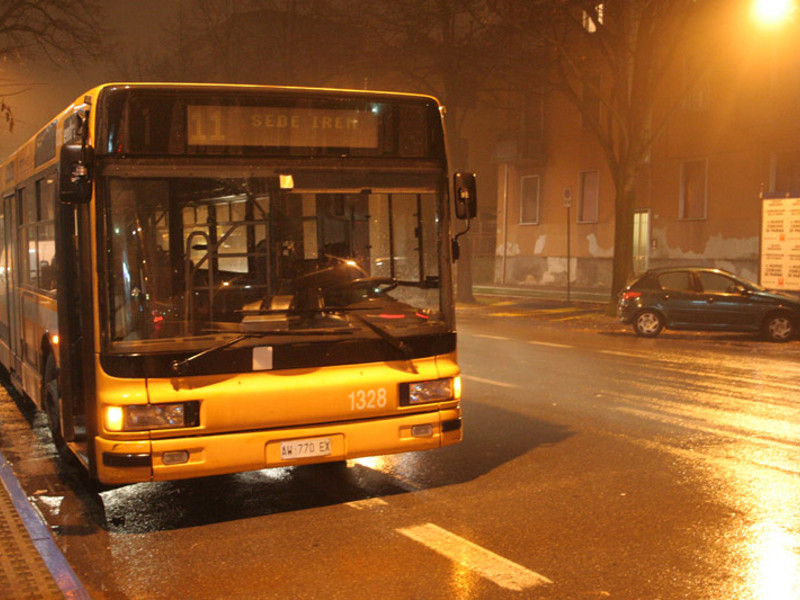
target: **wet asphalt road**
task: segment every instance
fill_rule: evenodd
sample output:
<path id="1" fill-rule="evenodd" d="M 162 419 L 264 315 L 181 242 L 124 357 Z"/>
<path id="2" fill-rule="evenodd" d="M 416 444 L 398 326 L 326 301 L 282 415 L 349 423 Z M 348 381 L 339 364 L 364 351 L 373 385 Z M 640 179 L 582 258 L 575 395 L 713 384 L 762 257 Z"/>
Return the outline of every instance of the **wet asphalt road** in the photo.
<path id="1" fill-rule="evenodd" d="M 610 320 L 569 310 L 532 311 L 499 304 L 491 310 L 460 310 L 459 354 L 464 375 L 465 442 L 439 451 L 354 461 L 344 470 L 315 467 L 264 471 L 185 482 L 135 485 L 95 494 L 77 472 L 55 456 L 41 415 L 33 415 L 23 402 L 0 398 L 0 448 L 52 529 L 58 543 L 93 598 L 372 598 L 395 599 L 510 598 L 733 599 L 784 600 L 800 598 L 800 500 L 800 340 L 779 346 L 736 335 L 664 333 L 656 340 L 641 340 Z"/>

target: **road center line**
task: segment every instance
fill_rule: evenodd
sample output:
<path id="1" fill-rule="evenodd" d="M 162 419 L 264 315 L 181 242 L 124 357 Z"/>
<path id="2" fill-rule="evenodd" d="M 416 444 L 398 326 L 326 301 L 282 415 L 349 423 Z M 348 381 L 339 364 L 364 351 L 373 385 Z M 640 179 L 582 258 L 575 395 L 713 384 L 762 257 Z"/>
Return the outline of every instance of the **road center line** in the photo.
<path id="1" fill-rule="evenodd" d="M 533 345 L 550 347 L 561 348 L 571 348 L 574 346 L 568 345 L 548 342 L 534 341 L 529 341 L 526 343 Z"/>
<path id="2" fill-rule="evenodd" d="M 540 585 L 552 583 L 549 579 L 524 567 L 431 523 L 421 525 L 397 529 L 398 532 L 420 543 L 453 561 L 475 572 L 485 578 L 506 589 L 517 591 Z"/>
<path id="3" fill-rule="evenodd" d="M 624 357 L 629 358 L 642 358 L 643 356 L 642 354 L 638 354 L 631 352 L 620 351 L 610 350 L 600 350 L 599 352 L 607 355 Z"/>
<path id="4" fill-rule="evenodd" d="M 496 386 L 501 387 L 516 389 L 521 387 L 517 385 L 499 381 L 462 374 L 462 379 Z"/>

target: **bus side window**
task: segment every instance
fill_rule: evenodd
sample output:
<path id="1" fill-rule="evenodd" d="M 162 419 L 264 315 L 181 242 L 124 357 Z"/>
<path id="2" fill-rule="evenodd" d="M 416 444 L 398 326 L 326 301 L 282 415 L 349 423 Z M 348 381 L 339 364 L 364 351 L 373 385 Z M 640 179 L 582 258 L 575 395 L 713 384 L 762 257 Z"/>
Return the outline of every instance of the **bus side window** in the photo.
<path id="1" fill-rule="evenodd" d="M 57 263 L 55 251 L 55 173 L 37 182 L 37 191 L 39 206 L 38 216 L 39 220 L 37 230 L 37 254 L 39 269 L 39 279 L 38 283 L 40 288 L 47 291 L 52 291 L 56 289 L 56 275 Z"/>
<path id="2" fill-rule="evenodd" d="M 30 199 L 24 187 L 17 190 L 19 228 L 20 274 L 22 283 L 38 286 L 38 264 L 36 234 L 38 216 L 36 198 Z"/>
<path id="3" fill-rule="evenodd" d="M 35 198 L 30 198 L 24 187 L 17 190 L 18 205 L 20 266 L 21 282 L 43 290 L 50 291 L 56 290 L 56 275 L 57 263 L 55 253 L 55 192 L 54 175 L 35 181 Z"/>

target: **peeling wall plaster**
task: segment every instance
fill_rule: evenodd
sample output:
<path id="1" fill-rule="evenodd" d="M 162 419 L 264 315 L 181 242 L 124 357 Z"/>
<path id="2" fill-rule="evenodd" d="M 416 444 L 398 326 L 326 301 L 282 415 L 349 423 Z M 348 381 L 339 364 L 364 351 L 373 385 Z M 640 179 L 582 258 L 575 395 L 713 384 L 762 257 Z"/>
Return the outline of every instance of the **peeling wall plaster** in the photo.
<path id="1" fill-rule="evenodd" d="M 504 250 L 503 244 L 499 244 L 496 248 L 495 255 L 499 257 L 508 257 L 519 256 L 521 252 L 519 245 L 508 241 L 505 245 L 505 253 Z"/>
<path id="2" fill-rule="evenodd" d="M 695 264 L 700 263 L 727 270 L 747 279 L 757 281 L 759 275 L 757 268 L 759 257 L 759 248 L 760 238 L 756 236 L 745 238 L 725 238 L 720 235 L 710 237 L 706 242 L 706 246 L 702 252 L 684 251 L 679 247 L 669 246 L 666 242 L 666 230 L 662 228 L 654 228 L 652 232 L 652 238 L 656 243 L 656 247 L 651 253 L 651 261 L 665 259 L 674 263 L 685 261 Z M 748 268 L 747 264 L 756 265 L 754 269 Z"/>
<path id="3" fill-rule="evenodd" d="M 502 243 L 497 245 L 495 251 L 495 255 L 499 257 L 514 257 L 523 255 L 521 249 L 518 243 L 514 242 L 507 242 L 505 245 L 505 251 Z M 536 239 L 533 255 L 541 255 L 543 252 L 546 244 L 547 236 L 545 235 L 539 235 Z"/>
<path id="4" fill-rule="evenodd" d="M 651 231 L 651 245 L 649 253 L 649 267 L 662 267 L 688 265 L 718 267 L 750 280 L 757 282 L 760 238 L 756 236 L 739 238 L 716 235 L 706 240 L 702 251 L 684 250 L 677 244 L 671 247 L 668 243 L 668 228 L 653 227 Z M 504 284 L 529 286 L 542 285 L 562 286 L 566 283 L 567 261 L 566 256 L 547 256 L 547 234 L 535 236 L 533 253 L 527 243 L 522 247 L 514 241 L 496 246 L 495 280 Z M 592 233 L 585 236 L 588 252 L 580 256 L 570 256 L 570 282 L 589 288 L 601 288 L 610 286 L 613 260 L 613 247 L 605 248 L 601 246 L 596 235 Z"/>
<path id="5" fill-rule="evenodd" d="M 725 238 L 720 235 L 710 237 L 706 242 L 706 246 L 702 252 L 684 251 L 677 247 L 668 246 L 666 230 L 662 228 L 654 228 L 652 232 L 652 238 L 658 242 L 658 249 L 653 253 L 653 257 L 674 259 L 697 260 L 750 260 L 757 259 L 759 254 L 759 237 L 755 236 L 747 238 Z"/>
<path id="6" fill-rule="evenodd" d="M 556 282 L 556 275 L 566 275 L 567 269 L 567 260 L 563 257 L 548 257 L 546 260 L 546 270 L 542 275 L 538 283 L 545 284 Z M 570 259 L 570 280 L 574 282 L 576 275 L 576 258 Z M 535 278 L 528 276 L 525 283 L 536 283 Z"/>
<path id="7" fill-rule="evenodd" d="M 613 257 L 614 253 L 613 245 L 606 249 L 602 248 L 598 243 L 596 234 L 593 233 L 586 236 L 588 244 L 589 254 L 593 257 L 602 257 L 609 258 Z"/>

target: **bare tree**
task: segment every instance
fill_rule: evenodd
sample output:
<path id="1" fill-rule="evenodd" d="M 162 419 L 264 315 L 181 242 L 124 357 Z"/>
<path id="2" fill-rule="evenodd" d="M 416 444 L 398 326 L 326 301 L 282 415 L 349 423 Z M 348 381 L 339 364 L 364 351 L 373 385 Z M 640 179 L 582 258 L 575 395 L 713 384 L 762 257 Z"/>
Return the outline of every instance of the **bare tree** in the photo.
<path id="1" fill-rule="evenodd" d="M 104 31 L 100 24 L 101 6 L 99 0 L 4 0 L 0 6 L 0 60 L 8 62 L 22 62 L 28 59 L 43 55 L 55 63 L 62 65 L 74 64 L 82 59 L 99 56 L 103 53 L 102 43 Z M 12 106 L 7 99 L 25 89 L 24 82 L 5 79 L 0 81 L 0 114 L 5 120 L 9 129 L 13 129 L 14 122 Z"/>
<path id="2" fill-rule="evenodd" d="M 374 87 L 413 90 L 434 95 L 446 104 L 449 148 L 453 164 L 465 169 L 469 164 L 467 124 L 470 113 L 490 98 L 500 83 L 507 56 L 499 20 L 486 0 L 352 0 L 340 2 L 331 0 L 325 4 L 333 20 L 346 21 L 363 33 L 366 50 L 349 65 Z M 458 267 L 458 301 L 475 302 L 472 292 L 471 241 L 469 234 L 461 238 L 462 249 Z"/>
<path id="3" fill-rule="evenodd" d="M 155 79 L 191 81 L 253 83 L 281 85 L 319 85 L 329 82 L 360 54 L 360 35 L 340 22 L 332 23 L 317 0 L 183 0 L 170 28 L 171 51 L 167 51 L 162 59 L 151 61 L 150 70 Z"/>
<path id="4" fill-rule="evenodd" d="M 448 142 L 454 165 L 465 168 L 469 165 L 466 125 L 468 114 L 506 83 L 501 76 L 508 56 L 497 16 L 486 0 L 240 0 L 186 0 L 173 31 L 177 38 L 177 53 L 162 65 L 162 78 L 271 83 L 297 85 L 325 85 L 423 92 L 438 96 L 448 107 Z M 459 273 L 459 301 L 472 301 L 470 236 L 463 236 Z"/>
<path id="5" fill-rule="evenodd" d="M 592 131 L 603 152 L 615 186 L 615 234 L 612 285 L 609 309 L 613 310 L 617 292 L 624 287 L 633 269 L 633 233 L 637 178 L 655 142 L 659 139 L 671 117 L 705 74 L 713 54 L 715 27 L 711 18 L 719 19 L 721 2 L 714 0 L 618 0 L 603 2 L 592 0 L 537 0 L 523 4 L 512 1 L 500 0 L 494 6 L 511 29 L 533 31 L 538 44 L 543 43 L 552 64 L 552 85 L 567 97 L 579 111 L 583 121 Z M 685 70 L 681 89 L 665 89 L 666 78 L 677 66 Z"/>

